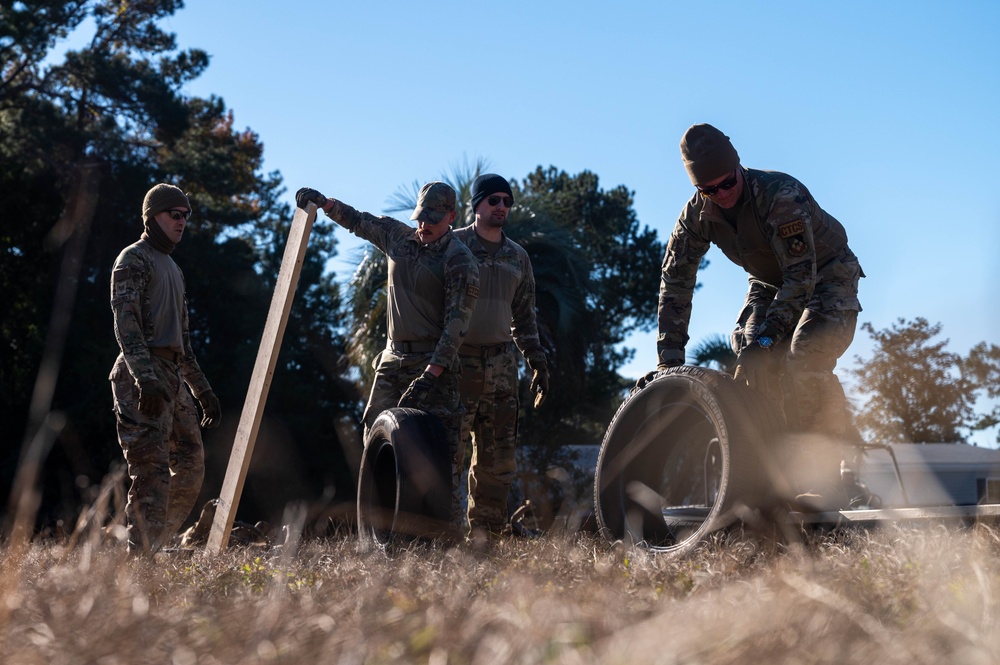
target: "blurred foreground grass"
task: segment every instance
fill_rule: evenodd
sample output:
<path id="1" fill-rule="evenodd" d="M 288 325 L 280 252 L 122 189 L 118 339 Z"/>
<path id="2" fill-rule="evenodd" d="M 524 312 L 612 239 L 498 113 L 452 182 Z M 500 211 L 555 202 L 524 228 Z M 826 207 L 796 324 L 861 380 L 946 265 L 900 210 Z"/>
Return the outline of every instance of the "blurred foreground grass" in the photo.
<path id="1" fill-rule="evenodd" d="M 3 591 L 0 660 L 4 665 L 117 664 L 165 663 L 183 665 L 278 663 L 700 663 L 1000 663 L 1000 631 L 995 630 L 1000 584 L 1000 530 L 983 526 L 963 529 L 941 526 L 912 529 L 890 526 L 872 531 L 856 530 L 811 537 L 792 547 L 781 547 L 741 534 L 720 535 L 684 559 L 674 560 L 580 534 L 507 540 L 487 549 L 418 546 L 392 554 L 360 551 L 352 535 L 302 543 L 294 554 L 280 549 L 233 548 L 218 556 L 161 554 L 154 560 L 126 561 L 120 548 L 85 541 L 71 549 L 57 543 L 35 542 L 20 562 L 1 550 L 3 573 L 17 580 Z"/>

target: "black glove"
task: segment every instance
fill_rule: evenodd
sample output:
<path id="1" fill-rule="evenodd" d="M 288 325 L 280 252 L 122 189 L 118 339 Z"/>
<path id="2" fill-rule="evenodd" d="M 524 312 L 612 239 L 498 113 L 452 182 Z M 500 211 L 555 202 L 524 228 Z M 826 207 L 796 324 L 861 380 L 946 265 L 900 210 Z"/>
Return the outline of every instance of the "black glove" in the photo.
<path id="1" fill-rule="evenodd" d="M 200 424 L 202 428 L 209 429 L 216 427 L 220 424 L 221 418 L 221 405 L 214 391 L 209 390 L 197 398 L 203 412 L 203 416 Z"/>
<path id="2" fill-rule="evenodd" d="M 171 402 L 171 397 L 165 388 L 159 381 L 153 380 L 139 382 L 139 404 L 138 406 L 140 413 L 148 418 L 156 418 L 162 413 L 167 403 Z"/>
<path id="3" fill-rule="evenodd" d="M 640 377 L 636 383 L 634 390 L 640 390 L 644 388 L 647 384 L 655 378 L 660 370 L 658 365 L 658 369 L 646 373 L 644 376 Z"/>
<path id="4" fill-rule="evenodd" d="M 540 363 L 537 367 L 533 369 L 533 374 L 530 386 L 530 391 L 535 394 L 534 404 L 534 408 L 540 407 L 544 402 L 549 389 L 549 371 L 546 363 Z"/>
<path id="5" fill-rule="evenodd" d="M 296 192 L 295 199 L 297 207 L 305 210 L 308 203 L 314 203 L 317 207 L 322 208 L 328 200 L 319 191 L 309 188 L 301 188 Z"/>
<path id="6" fill-rule="evenodd" d="M 656 370 L 648 372 L 642 377 L 639 378 L 635 386 L 635 390 L 640 390 L 646 386 L 659 372 L 674 367 L 678 367 L 683 365 L 683 361 L 679 359 L 674 360 L 665 361 L 661 360 L 658 364 Z"/>
<path id="7" fill-rule="evenodd" d="M 734 378 L 739 383 L 744 383 L 753 388 L 766 391 L 770 390 L 772 355 L 770 350 L 762 347 L 756 343 L 752 343 L 743 350 L 738 357 Z"/>
<path id="8" fill-rule="evenodd" d="M 413 380 L 401 397 L 398 403 L 398 407 L 407 408 L 423 409 L 425 400 L 435 384 L 436 378 L 430 371 L 424 370 L 418 377 Z"/>

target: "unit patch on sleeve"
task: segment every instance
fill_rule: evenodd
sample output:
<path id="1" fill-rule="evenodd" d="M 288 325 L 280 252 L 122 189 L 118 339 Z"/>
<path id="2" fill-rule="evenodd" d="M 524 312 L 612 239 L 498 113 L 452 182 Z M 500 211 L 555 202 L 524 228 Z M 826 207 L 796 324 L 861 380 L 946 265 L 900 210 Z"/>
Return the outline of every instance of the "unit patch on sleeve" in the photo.
<path id="1" fill-rule="evenodd" d="M 804 255 L 807 247 L 803 237 L 800 235 L 789 238 L 787 241 L 789 255 L 795 257 L 800 257 Z"/>
<path id="2" fill-rule="evenodd" d="M 471 284 L 467 286 L 466 294 L 468 297 L 477 298 L 479 297 L 479 287 Z"/>
<path id="3" fill-rule="evenodd" d="M 795 220 L 779 226 L 777 230 L 780 238 L 785 239 L 804 233 L 804 223 L 800 220 Z"/>
<path id="4" fill-rule="evenodd" d="M 117 267 L 113 272 L 112 283 L 114 287 L 114 297 L 119 297 L 128 293 L 132 286 L 131 281 L 131 272 L 128 265 Z"/>

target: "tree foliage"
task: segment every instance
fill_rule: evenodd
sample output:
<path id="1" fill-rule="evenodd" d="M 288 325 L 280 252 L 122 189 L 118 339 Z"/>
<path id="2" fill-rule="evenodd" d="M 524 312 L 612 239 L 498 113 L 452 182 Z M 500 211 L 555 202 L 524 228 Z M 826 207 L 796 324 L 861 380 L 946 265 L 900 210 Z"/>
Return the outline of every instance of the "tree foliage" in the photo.
<path id="1" fill-rule="evenodd" d="M 291 221 L 291 210 L 278 200 L 284 190 L 279 173 L 262 173 L 263 144 L 251 129 L 239 130 L 222 99 L 185 98 L 180 89 L 208 67 L 208 56 L 199 49 L 177 52 L 175 37 L 157 26 L 184 5 L 179 0 L 127 3 L 94 0 L 6 2 L 0 10 L 0 281 L 5 294 L 0 305 L 0 410 L 6 427 L 17 436 L 28 426 L 25 414 L 50 331 L 49 316 L 72 242 L 82 246 L 71 319 L 51 408 L 66 419 L 47 468 L 44 500 L 50 518 L 74 515 L 84 489 L 120 460 L 107 377 L 117 352 L 107 292 L 111 267 L 118 253 L 142 233 L 140 208 L 145 191 L 157 181 L 173 182 L 189 193 L 193 208 L 191 224 L 174 256 L 186 276 L 194 351 L 224 406 L 223 427 L 206 434 L 207 472 L 204 499 L 218 493 L 258 346 Z M 358 397 L 343 357 L 344 338 L 336 323 L 340 302 L 337 285 L 323 267 L 336 251 L 331 225 L 319 221 L 314 228 L 241 507 L 257 516 L 278 517 L 286 500 L 339 492 L 345 501 L 353 497 L 353 482 L 337 432 L 339 421 L 356 417 Z M 90 193 L 97 201 L 91 220 L 74 215 L 76 184 L 87 169 L 100 173 Z M 65 36 L 85 28 L 89 38 L 82 47 L 59 56 L 54 50 Z M 10 445 L 3 455 L 0 481 L 6 486 L 17 462 L 19 445 Z"/>
<path id="2" fill-rule="evenodd" d="M 881 442 L 965 442 L 969 431 L 990 428 L 999 422 L 1000 407 L 994 407 L 992 412 L 977 411 L 978 399 L 1000 397 L 1000 347 L 980 343 L 966 356 L 947 351 L 948 340 L 935 340 L 942 328 L 940 323 L 930 325 L 923 317 L 910 321 L 901 318 L 889 328 L 877 330 L 868 322 L 862 325 L 877 344 L 872 358 L 866 361 L 856 357 L 859 367 L 851 372 L 859 381 L 858 390 L 868 398 L 858 413 L 857 423 L 873 440 Z"/>
<path id="3" fill-rule="evenodd" d="M 720 334 L 714 334 L 701 341 L 692 351 L 691 356 L 694 364 L 700 366 L 713 367 L 718 370 L 731 374 L 735 371 L 737 360 L 737 355 L 732 349 L 729 339 Z"/>
<path id="4" fill-rule="evenodd" d="M 633 194 L 623 184 L 607 191 L 600 188 L 597 174 L 587 171 L 572 176 L 551 166 L 546 169 L 539 167 L 522 181 L 517 192 L 534 215 L 549 218 L 567 233 L 582 256 L 588 279 L 588 318 L 594 330 L 590 338 L 592 368 L 605 372 L 613 371 L 631 357 L 630 352 L 616 349 L 633 330 L 647 330 L 655 323 L 659 275 L 664 248 L 654 231 L 640 225 L 633 208 Z"/>
<path id="5" fill-rule="evenodd" d="M 141 233 L 140 208 L 144 193 L 154 182 L 173 182 L 189 193 L 195 214 L 174 257 L 186 275 L 194 349 L 224 408 L 223 426 L 206 434 L 207 473 L 202 500 L 215 495 L 221 484 L 291 222 L 291 209 L 278 201 L 284 190 L 280 173 L 262 173 L 263 143 L 252 130 L 237 128 L 234 114 L 221 99 L 185 97 L 183 87 L 209 67 L 209 56 L 201 49 L 177 50 L 175 37 L 159 25 L 183 6 L 181 0 L 124 3 L 108 0 L 27 0 L 0 5 L 0 289 L 0 415 L 15 438 L 29 429 L 28 407 L 46 348 L 60 351 L 50 408 L 64 420 L 45 470 L 44 515 L 51 520 L 74 518 L 89 488 L 120 460 L 107 375 L 117 353 L 108 298 L 109 272 L 118 253 Z M 654 325 L 658 274 L 663 248 L 653 231 L 639 227 L 628 188 L 601 189 L 597 175 L 539 168 L 514 186 L 517 201 L 508 234 L 527 249 L 535 267 L 539 329 L 552 365 L 554 388 L 543 410 L 525 409 L 522 440 L 544 450 L 599 441 L 627 383 L 617 373 L 633 352 L 621 346 L 630 332 Z M 323 269 L 335 252 L 334 226 L 321 217 L 314 227 L 240 507 L 243 513 L 275 520 L 288 500 L 353 498 L 352 462 L 356 462 L 361 399 L 356 379 L 365 376 L 374 348 L 384 344 L 384 267 L 373 253 L 361 263 L 351 283 L 350 303 L 342 303 L 337 282 Z M 449 177 L 465 205 L 473 180 L 486 166 L 481 162 L 455 167 Z M 4 499 L 20 452 L 15 442 L 0 456 L 0 490 Z M 64 314 L 69 326 L 65 340 L 58 339 L 53 313 Z M 344 307 L 352 311 L 354 327 L 336 324 Z M 60 293 L 72 296 L 66 308 L 55 307 Z M 346 330 L 354 330 L 349 357 Z M 78 47 L 62 48 L 68 35 Z"/>

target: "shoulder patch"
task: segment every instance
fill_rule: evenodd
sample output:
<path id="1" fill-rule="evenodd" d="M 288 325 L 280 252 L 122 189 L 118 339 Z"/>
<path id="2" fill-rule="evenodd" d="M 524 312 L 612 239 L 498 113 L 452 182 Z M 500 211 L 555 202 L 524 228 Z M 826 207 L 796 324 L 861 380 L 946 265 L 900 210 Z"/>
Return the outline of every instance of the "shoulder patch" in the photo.
<path id="1" fill-rule="evenodd" d="M 806 244 L 802 236 L 794 236 L 788 239 L 787 243 L 789 255 L 795 257 L 800 257 L 806 254 Z"/>
<path id="2" fill-rule="evenodd" d="M 132 286 L 131 281 L 131 271 L 129 265 L 120 265 L 113 270 L 111 283 L 114 291 L 113 294 L 114 297 L 120 297 L 128 293 Z"/>
<path id="3" fill-rule="evenodd" d="M 473 298 L 479 298 L 479 286 L 471 284 L 467 286 L 466 295 Z"/>
<path id="4" fill-rule="evenodd" d="M 778 226 L 777 230 L 780 238 L 784 239 L 804 233 L 804 224 L 801 219 Z"/>

